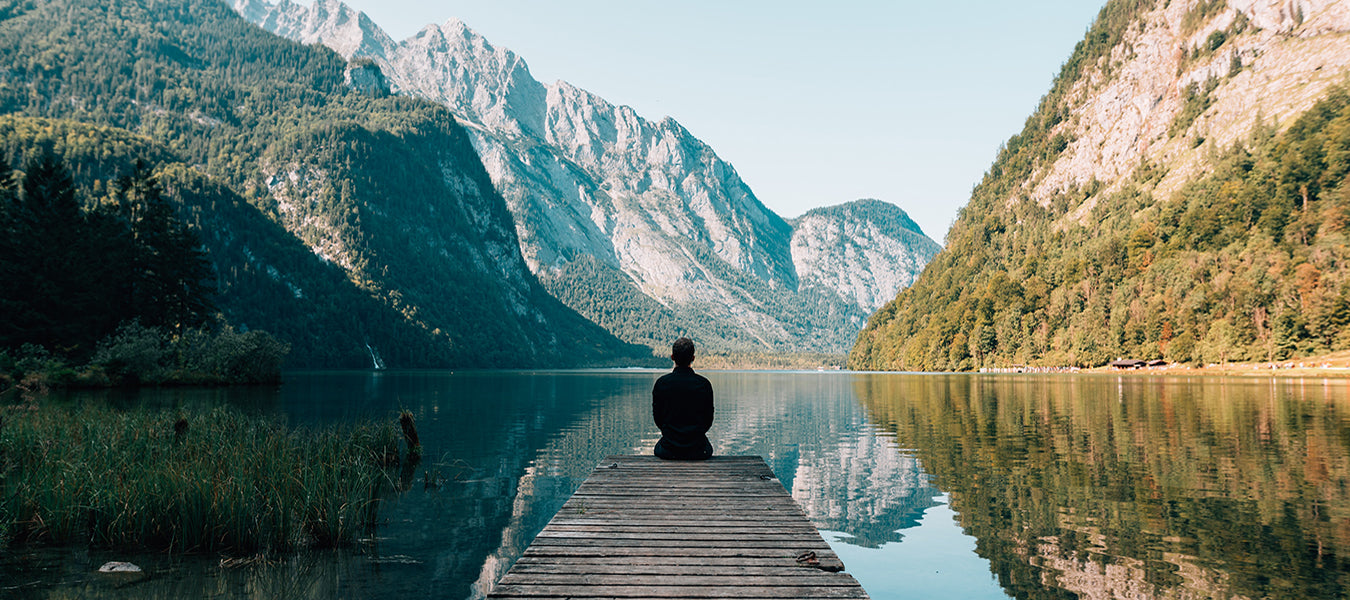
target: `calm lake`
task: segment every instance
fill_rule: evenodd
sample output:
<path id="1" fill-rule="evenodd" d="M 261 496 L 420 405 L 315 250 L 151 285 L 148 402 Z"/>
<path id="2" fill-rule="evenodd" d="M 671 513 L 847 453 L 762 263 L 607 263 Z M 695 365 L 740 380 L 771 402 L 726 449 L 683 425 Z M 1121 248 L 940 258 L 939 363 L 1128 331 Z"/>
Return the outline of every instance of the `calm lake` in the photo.
<path id="1" fill-rule="evenodd" d="M 710 371 L 718 408 L 711 436 L 718 454 L 762 455 L 872 598 L 1348 598 L 1350 589 L 1350 380 L 1050 375 L 943 375 Z M 304 426 L 370 418 L 393 419 L 400 408 L 416 414 L 426 459 L 382 505 L 379 536 L 343 552 L 319 552 L 223 569 L 219 557 L 124 556 L 100 552 L 0 552 L 0 597 L 189 598 L 482 598 L 590 471 L 608 454 L 648 453 L 658 434 L 650 418 L 650 388 L 659 371 L 291 373 L 279 389 L 183 390 L 88 394 L 72 400 L 162 404 L 228 403 Z M 103 561 L 130 559 L 147 570 L 141 578 L 114 578 L 93 573 Z"/>

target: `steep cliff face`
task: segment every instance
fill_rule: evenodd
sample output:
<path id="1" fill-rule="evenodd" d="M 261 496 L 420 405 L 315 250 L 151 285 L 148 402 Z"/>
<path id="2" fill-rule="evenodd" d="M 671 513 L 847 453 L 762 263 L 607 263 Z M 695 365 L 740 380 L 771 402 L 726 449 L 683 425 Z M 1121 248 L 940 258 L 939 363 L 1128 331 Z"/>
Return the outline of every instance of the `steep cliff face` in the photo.
<path id="1" fill-rule="evenodd" d="M 811 263 L 822 251 L 804 253 L 805 264 L 795 263 L 792 227 L 762 204 L 729 164 L 670 117 L 654 122 L 563 81 L 543 85 L 533 79 L 524 61 L 507 49 L 495 47 L 457 20 L 428 26 L 406 41 L 394 42 L 361 14 L 334 0 L 317 0 L 310 8 L 287 2 L 271 5 L 258 0 L 237 0 L 235 9 L 268 30 L 300 41 L 325 43 L 347 57 L 367 57 L 378 64 L 396 92 L 427 98 L 450 107 L 465 123 L 484 166 L 512 212 L 521 252 L 530 268 L 567 304 L 627 340 L 661 346 L 673 331 L 686 330 L 725 350 L 843 351 L 875 304 L 870 295 L 892 296 L 897 289 L 819 293 L 826 280 L 799 281 L 800 269 L 816 270 Z M 856 279 L 867 279 L 866 264 L 835 261 L 832 266 L 848 268 Z M 926 263 L 927 255 L 902 259 L 910 278 Z M 906 278 L 885 276 L 868 285 L 888 285 Z M 890 248 L 869 252 L 874 256 L 895 252 Z M 603 294 L 577 292 L 604 288 Z"/>
<path id="2" fill-rule="evenodd" d="M 1200 364 L 1237 360 L 1275 360 L 1350 348 L 1350 281 L 1343 266 L 1350 255 L 1345 234 L 1349 212 L 1350 100 L 1346 90 L 1350 61 L 1350 4 L 1329 0 L 1111 0 L 1105 7 L 1021 132 L 1006 143 L 947 237 L 947 245 L 916 283 L 875 314 L 850 356 L 850 365 L 858 368 L 962 370 L 1016 364 L 1096 366 L 1123 355 Z"/>
<path id="3" fill-rule="evenodd" d="M 1141 162 L 1152 162 L 1167 169 L 1154 194 L 1166 199 L 1208 168 L 1206 153 L 1232 146 L 1250 133 L 1256 118 L 1287 124 L 1325 96 L 1330 86 L 1342 83 L 1350 57 L 1350 5 L 1333 0 L 1220 0 L 1165 3 L 1145 10 L 1091 73 L 1079 79 L 1067 92 L 1069 118 L 1050 131 L 1070 140 L 1062 155 L 1027 178 L 1017 191 L 1044 205 L 1057 194 L 1097 181 L 1109 184 L 1092 198 L 1100 198 L 1124 184 Z M 1084 220 L 1096 202 L 1086 202 L 1071 215 Z M 1205 93 L 1202 100 L 1188 100 L 1188 92 Z"/>

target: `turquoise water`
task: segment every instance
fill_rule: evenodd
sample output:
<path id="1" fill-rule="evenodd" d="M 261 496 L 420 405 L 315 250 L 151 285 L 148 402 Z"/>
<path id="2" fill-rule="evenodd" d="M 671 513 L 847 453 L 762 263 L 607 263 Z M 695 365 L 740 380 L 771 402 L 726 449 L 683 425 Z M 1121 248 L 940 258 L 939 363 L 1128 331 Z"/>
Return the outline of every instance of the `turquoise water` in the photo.
<path id="1" fill-rule="evenodd" d="M 1350 408 L 1346 381 L 1125 378 L 1102 376 L 937 375 L 753 372 L 707 372 L 717 393 L 717 415 L 711 434 L 717 453 L 762 455 L 872 598 L 1220 598 L 1239 597 L 1344 598 L 1350 595 Z M 403 408 L 416 415 L 426 459 L 383 504 L 379 534 L 348 551 L 262 558 L 244 567 L 222 567 L 219 557 L 116 556 L 99 551 L 6 553 L 0 561 L 0 597 L 482 598 L 596 464 L 609 454 L 647 453 L 659 434 L 650 419 L 650 389 L 658 371 L 289 373 L 280 389 L 182 390 L 86 394 L 84 399 L 127 404 L 229 403 L 305 426 L 359 419 L 392 419 Z M 147 570 L 135 579 L 112 579 L 92 573 L 102 561 L 129 558 Z"/>

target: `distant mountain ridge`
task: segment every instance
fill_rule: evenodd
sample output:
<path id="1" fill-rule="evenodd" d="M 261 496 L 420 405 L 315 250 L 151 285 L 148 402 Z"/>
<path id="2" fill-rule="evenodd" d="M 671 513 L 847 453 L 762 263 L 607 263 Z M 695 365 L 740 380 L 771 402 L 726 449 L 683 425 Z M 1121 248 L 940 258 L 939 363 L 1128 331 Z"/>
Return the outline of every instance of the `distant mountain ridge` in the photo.
<path id="1" fill-rule="evenodd" d="M 891 204 L 872 199 L 864 199 L 844 204 L 813 209 L 791 221 L 793 227 L 792 252 L 802 287 L 833 291 L 854 300 L 870 314 L 893 298 L 889 290 L 901 290 L 910 286 L 939 248 L 904 211 Z"/>
<path id="2" fill-rule="evenodd" d="M 796 221 L 810 226 L 799 230 L 764 206 L 730 165 L 673 119 L 651 121 L 564 81 L 543 85 L 532 78 L 524 61 L 509 50 L 495 47 L 457 20 L 427 26 L 409 39 L 397 43 L 362 14 L 335 0 L 317 0 L 309 7 L 287 1 L 235 0 L 234 9 L 269 31 L 304 43 L 323 43 L 348 58 L 364 57 L 377 63 L 395 92 L 430 99 L 448 106 L 463 120 L 483 163 L 511 210 L 521 251 L 531 270 L 564 302 L 625 340 L 660 348 L 674 331 L 689 331 L 722 350 L 843 352 L 871 311 L 917 275 L 940 247 L 915 227 L 901 227 L 895 219 L 872 221 L 843 209 L 814 213 Z M 862 235 L 845 240 L 853 249 L 823 247 L 822 231 L 850 228 Z M 882 261 L 893 259 L 880 276 L 869 271 Z M 862 229 L 847 223 L 869 221 Z"/>

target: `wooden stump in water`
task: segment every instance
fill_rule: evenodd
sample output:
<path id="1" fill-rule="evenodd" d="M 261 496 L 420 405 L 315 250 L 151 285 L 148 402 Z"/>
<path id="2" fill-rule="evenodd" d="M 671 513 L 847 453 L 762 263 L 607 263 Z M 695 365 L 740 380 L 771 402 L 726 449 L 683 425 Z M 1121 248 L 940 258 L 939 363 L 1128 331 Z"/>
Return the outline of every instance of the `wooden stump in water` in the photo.
<path id="1" fill-rule="evenodd" d="M 413 417 L 410 412 L 405 410 L 401 412 L 399 419 L 400 426 L 402 430 L 408 450 L 408 464 L 414 464 L 420 461 L 421 453 L 421 447 Z"/>
<path id="2" fill-rule="evenodd" d="M 180 417 L 174 424 L 174 444 L 178 445 L 182 444 L 189 428 L 189 424 L 185 417 Z"/>

